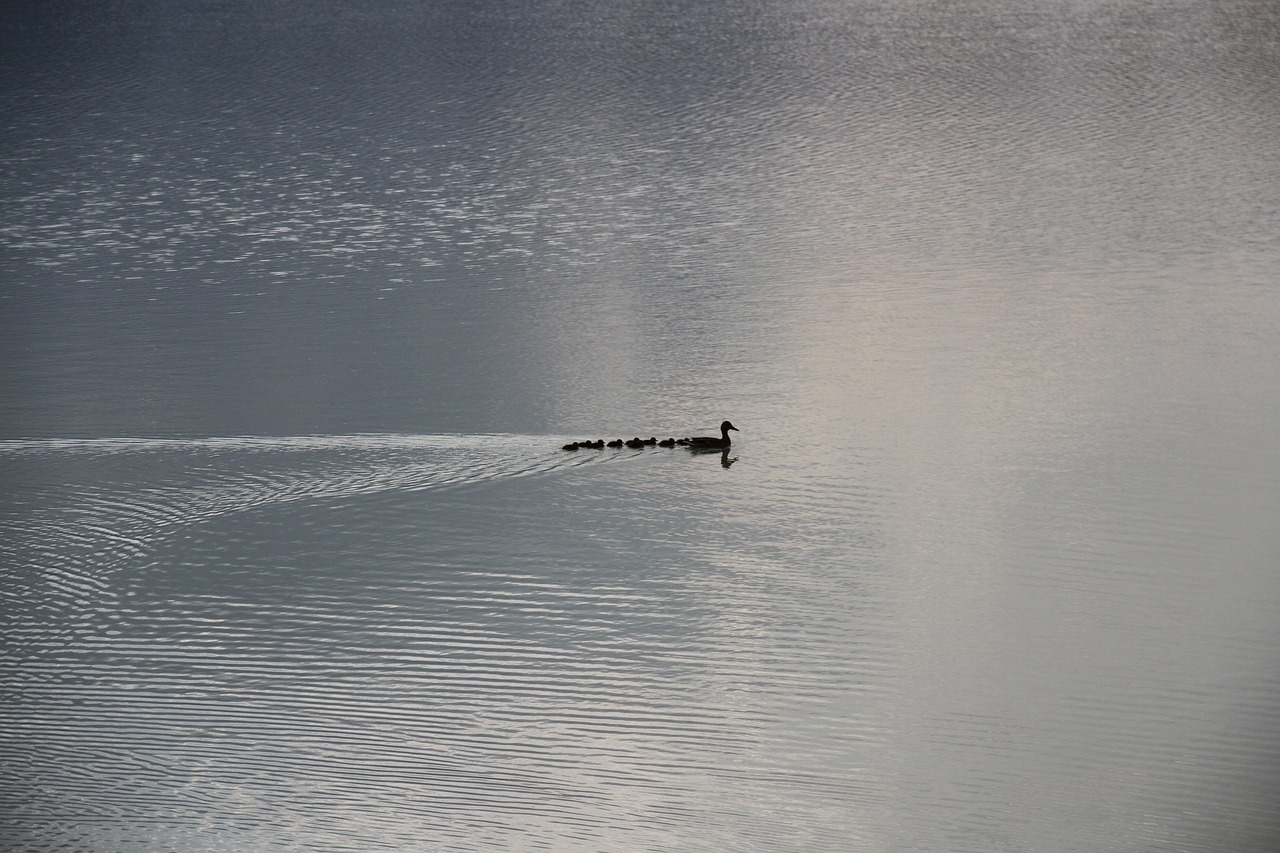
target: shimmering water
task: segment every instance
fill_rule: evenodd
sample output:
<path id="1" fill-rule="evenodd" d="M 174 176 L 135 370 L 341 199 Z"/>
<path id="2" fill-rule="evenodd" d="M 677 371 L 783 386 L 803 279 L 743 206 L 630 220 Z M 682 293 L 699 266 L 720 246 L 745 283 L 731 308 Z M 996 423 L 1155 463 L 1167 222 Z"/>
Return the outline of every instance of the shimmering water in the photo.
<path id="1" fill-rule="evenodd" d="M 45 3 L 1 21 L 0 357 L 0 837 L 6 850 L 371 850 L 1272 851 L 1280 837 L 1280 441 L 1280 17 L 1271 2 L 971 3 L 329 3 Z M 709 434 L 727 416 L 741 428 L 731 452 L 559 450 L 568 439 Z"/>

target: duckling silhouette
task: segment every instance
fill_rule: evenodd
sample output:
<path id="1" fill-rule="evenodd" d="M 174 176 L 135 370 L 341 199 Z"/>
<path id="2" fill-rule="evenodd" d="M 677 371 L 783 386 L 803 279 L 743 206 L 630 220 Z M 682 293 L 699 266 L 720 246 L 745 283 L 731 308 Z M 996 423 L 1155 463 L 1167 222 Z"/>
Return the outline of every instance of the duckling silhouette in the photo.
<path id="1" fill-rule="evenodd" d="M 629 448 L 637 449 L 645 447 L 645 441 L 635 436 L 634 438 L 626 441 L 625 445 Z"/>
<path id="2" fill-rule="evenodd" d="M 608 442 L 607 446 L 611 448 L 615 448 L 622 447 L 624 443 L 622 439 L 617 439 Z"/>
<path id="3" fill-rule="evenodd" d="M 657 442 L 657 445 L 661 447 L 674 447 L 676 444 L 676 440 L 673 438 L 668 438 Z"/>
<path id="4" fill-rule="evenodd" d="M 720 425 L 721 437 L 694 437 L 683 439 L 680 443 L 687 445 L 692 449 L 702 449 L 707 450 L 727 448 L 732 444 L 728 434 L 729 430 L 738 431 L 727 419 Z"/>
<path id="5" fill-rule="evenodd" d="M 650 438 L 644 441 L 644 444 L 648 446 L 654 446 L 658 443 L 656 437 L 652 436 Z"/>
<path id="6" fill-rule="evenodd" d="M 580 446 L 592 449 L 603 449 L 605 445 L 603 439 L 598 439 L 593 442 L 588 441 Z"/>
<path id="7" fill-rule="evenodd" d="M 580 445 L 576 441 L 568 444 L 563 445 L 563 450 L 570 451 L 574 451 L 578 450 Z"/>

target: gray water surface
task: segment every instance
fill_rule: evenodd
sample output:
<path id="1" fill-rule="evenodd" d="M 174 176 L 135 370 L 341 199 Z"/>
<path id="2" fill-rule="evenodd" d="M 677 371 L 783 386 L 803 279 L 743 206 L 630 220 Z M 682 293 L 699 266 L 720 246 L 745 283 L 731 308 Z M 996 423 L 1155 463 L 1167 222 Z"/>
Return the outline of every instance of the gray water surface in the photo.
<path id="1" fill-rule="evenodd" d="M 1280 17 L 1271 3 L 749 3 L 732 4 L 492 3 L 52 3 L 0 22 L 0 101 L 4 109 L 0 204 L 0 839 L 12 850 L 1272 851 L 1280 837 L 1280 525 Z M 709 434 L 727 417 L 740 428 L 730 452 L 559 449 L 570 439 Z"/>

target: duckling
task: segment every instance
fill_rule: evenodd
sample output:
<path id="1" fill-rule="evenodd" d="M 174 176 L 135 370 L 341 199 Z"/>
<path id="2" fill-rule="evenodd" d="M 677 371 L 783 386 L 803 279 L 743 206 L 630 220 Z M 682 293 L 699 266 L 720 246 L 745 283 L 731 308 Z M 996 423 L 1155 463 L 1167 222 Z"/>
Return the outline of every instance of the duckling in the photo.
<path id="1" fill-rule="evenodd" d="M 578 450 L 580 445 L 576 442 L 572 442 L 564 445 L 562 449 L 568 451 L 574 451 Z"/>
<path id="2" fill-rule="evenodd" d="M 582 446 L 592 449 L 603 449 L 605 445 L 604 439 L 598 439 L 593 442 L 588 442 Z"/>
<path id="3" fill-rule="evenodd" d="M 656 437 L 652 436 L 643 443 L 649 446 L 654 446 L 658 443 Z"/>
<path id="4" fill-rule="evenodd" d="M 645 442 L 638 437 L 633 437 L 635 438 L 626 441 L 625 445 L 629 448 L 637 449 L 645 447 Z"/>
<path id="5" fill-rule="evenodd" d="M 676 440 L 673 438 L 668 438 L 657 442 L 657 445 L 661 447 L 674 447 L 676 444 Z"/>
<path id="6" fill-rule="evenodd" d="M 617 448 L 621 447 L 625 444 L 622 439 L 617 439 L 608 442 L 607 446 L 611 448 Z"/>

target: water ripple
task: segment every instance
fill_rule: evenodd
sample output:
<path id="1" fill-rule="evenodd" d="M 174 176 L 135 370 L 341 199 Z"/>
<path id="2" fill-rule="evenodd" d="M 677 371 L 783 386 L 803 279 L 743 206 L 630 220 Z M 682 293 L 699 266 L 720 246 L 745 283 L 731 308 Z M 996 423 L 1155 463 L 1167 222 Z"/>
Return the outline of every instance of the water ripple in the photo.
<path id="1" fill-rule="evenodd" d="M 452 488 L 496 479 L 529 476 L 568 466 L 590 465 L 613 457 L 584 455 L 572 459 L 554 451 L 557 438 L 492 435 L 482 436 L 352 435 L 348 436 L 240 437 L 189 439 L 153 439 L 131 438 L 20 440 L 0 442 L 0 464 L 28 468 L 64 465 L 69 457 L 100 471 L 103 478 L 88 480 L 35 509 L 18 511 L 0 550 L 8 562 L 22 571 L 1 593 L 7 600 L 27 600 L 30 615 L 60 608 L 55 602 L 82 602 L 74 613 L 115 594 L 110 577 L 113 569 L 142 559 L 156 544 L 186 526 L 208 522 L 227 515 L 289 503 L 326 501 L 359 495 Z M 146 470 L 148 482 L 121 489 L 111 479 L 134 475 Z"/>

